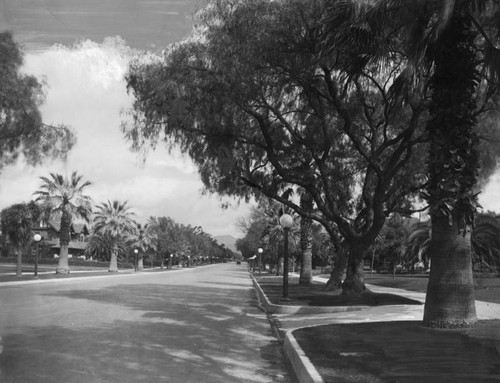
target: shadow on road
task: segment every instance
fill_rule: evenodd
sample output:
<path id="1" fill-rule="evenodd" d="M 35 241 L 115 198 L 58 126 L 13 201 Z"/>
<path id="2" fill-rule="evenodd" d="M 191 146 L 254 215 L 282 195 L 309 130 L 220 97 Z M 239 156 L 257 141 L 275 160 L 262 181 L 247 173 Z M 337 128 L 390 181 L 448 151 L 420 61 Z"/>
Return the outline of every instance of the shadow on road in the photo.
<path id="1" fill-rule="evenodd" d="M 239 289 L 191 286 L 154 284 L 143 285 L 131 284 L 114 286 L 101 290 L 85 290 L 61 291 L 46 295 L 123 306 L 134 311 L 136 315 L 116 321 L 107 321 L 96 312 L 94 323 L 88 323 L 84 326 L 46 326 L 28 329 L 22 334 L 5 336 L 2 341 L 5 352 L 0 355 L 0 364 L 4 370 L 4 378 L 16 375 L 17 381 L 28 382 L 235 382 L 290 382 L 292 378 L 283 374 L 282 369 L 286 361 L 279 348 L 264 314 L 256 306 L 256 298 L 253 290 L 243 291 Z M 242 295 L 246 301 L 241 303 Z"/>

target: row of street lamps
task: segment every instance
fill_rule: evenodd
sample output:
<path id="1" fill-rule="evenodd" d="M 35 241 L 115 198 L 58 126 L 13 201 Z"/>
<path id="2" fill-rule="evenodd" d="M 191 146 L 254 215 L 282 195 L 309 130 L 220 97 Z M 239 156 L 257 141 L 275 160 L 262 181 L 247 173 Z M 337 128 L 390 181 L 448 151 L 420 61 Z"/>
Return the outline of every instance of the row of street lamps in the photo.
<path id="1" fill-rule="evenodd" d="M 134 249 L 135 259 L 135 271 L 138 271 L 138 255 L 139 251 L 138 249 Z M 169 255 L 168 268 L 171 269 L 172 269 L 173 259 L 174 255 L 172 254 Z M 188 259 L 187 263 L 188 262 L 187 266 L 189 267 L 190 265 L 190 257 L 188 254 L 187 259 Z M 258 249 L 261 251 L 262 251 L 262 249 Z"/>
<path id="2" fill-rule="evenodd" d="M 35 261 L 34 276 L 36 277 L 38 276 L 38 272 L 39 250 L 39 244 L 42 238 L 42 237 L 39 233 L 35 233 L 33 237 L 33 240 L 36 246 L 35 253 Z M 138 255 L 139 251 L 138 249 L 134 249 L 135 259 L 135 271 L 138 271 Z M 169 258 L 168 267 L 170 269 L 172 268 L 173 256 L 173 254 L 170 254 Z M 262 253 L 262 249 L 259 249 L 259 252 Z M 188 255 L 188 259 L 190 258 Z M 189 267 L 189 262 L 188 265 Z"/>

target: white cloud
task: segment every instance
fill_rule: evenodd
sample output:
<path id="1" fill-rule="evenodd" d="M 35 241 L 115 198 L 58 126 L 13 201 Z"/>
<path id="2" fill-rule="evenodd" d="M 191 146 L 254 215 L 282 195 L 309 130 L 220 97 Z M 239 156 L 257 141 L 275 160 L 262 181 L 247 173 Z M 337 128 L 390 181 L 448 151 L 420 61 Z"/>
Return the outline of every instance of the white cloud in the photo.
<path id="1" fill-rule="evenodd" d="M 140 221 L 146 221 L 149 216 L 169 216 L 183 224 L 200 225 L 209 233 L 215 235 L 228 234 L 241 235 L 234 226 L 237 218 L 248 213 L 248 207 L 243 205 L 236 209 L 221 210 L 219 201 L 213 197 L 201 196 L 200 191 L 202 184 L 197 174 L 196 168 L 189 159 L 177 152 L 169 155 L 164 147 L 151 154 L 144 164 L 136 154 L 131 152 L 120 131 L 121 111 L 130 107 L 132 100 L 126 92 L 124 77 L 132 51 L 118 38 L 110 38 L 100 44 L 90 41 L 85 41 L 71 48 L 58 45 L 46 50 L 26 54 L 24 72 L 44 78 L 48 85 L 46 101 L 41 110 L 46 123 L 70 125 L 76 132 L 78 141 L 65 163 L 58 161 L 35 168 L 28 166 L 21 161 L 2 170 L 0 186 L 0 209 L 13 203 L 28 200 L 39 185 L 39 177 L 52 172 L 68 174 L 75 170 L 93 183 L 88 192 L 97 203 L 115 199 L 127 200 L 136 212 Z"/>

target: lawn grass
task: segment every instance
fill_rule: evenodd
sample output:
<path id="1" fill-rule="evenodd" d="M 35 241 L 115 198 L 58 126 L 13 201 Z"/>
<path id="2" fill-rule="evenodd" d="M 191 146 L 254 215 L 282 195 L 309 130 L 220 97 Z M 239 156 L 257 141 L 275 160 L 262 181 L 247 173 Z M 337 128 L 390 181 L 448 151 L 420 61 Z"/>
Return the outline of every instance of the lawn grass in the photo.
<path id="1" fill-rule="evenodd" d="M 308 357 L 326 382 L 368 382 L 372 383 L 379 382 L 448 382 L 452 383 L 487 382 L 500 381 L 500 320 L 479 321 L 473 329 L 448 330 L 431 329 L 423 327 L 420 321 L 406 321 L 338 324 L 326 325 L 295 330 L 293 334 Z"/>
<path id="2" fill-rule="evenodd" d="M 381 286 L 405 289 L 407 290 L 426 293 L 428 281 L 428 275 L 398 274 L 393 278 L 392 274 L 375 274 L 365 273 L 365 283 Z M 476 300 L 500 304 L 500 276 L 489 274 L 476 274 L 474 278 L 475 298 Z"/>
<path id="3" fill-rule="evenodd" d="M 97 276 L 111 276 L 126 273 L 134 273 L 134 270 L 129 268 L 119 269 L 119 273 L 108 272 L 108 268 L 99 267 L 77 266 L 70 266 L 70 272 L 67 274 L 56 274 L 55 270 L 56 266 L 54 266 L 54 271 L 50 272 L 46 272 L 46 270 L 41 270 L 36 278 L 32 269 L 27 270 L 25 268 L 22 275 L 18 277 L 12 273 L 0 274 L 0 283 L 7 282 L 32 281 L 35 280 L 57 280 Z M 148 273 L 154 272 L 169 271 L 165 268 L 157 268 L 153 269 L 146 269 Z"/>
<path id="4" fill-rule="evenodd" d="M 395 382 L 410 383 L 427 381 L 457 383 L 500 381 L 500 320 L 481 320 L 473 328 L 448 330 L 424 328 L 421 321 L 406 321 L 334 324 L 303 328 L 293 331 L 294 336 L 325 382 L 346 383 L 371 382 Z M 366 274 L 365 281 L 369 284 L 410 290 L 425 293 L 427 289 L 428 275 L 396 275 L 395 279 L 391 274 Z M 290 278 L 289 292 L 293 304 L 310 304 L 315 302 L 314 296 L 321 302 L 334 305 L 331 300 L 325 299 L 328 294 L 337 297 L 342 296 L 340 291 L 326 294 L 323 290 L 324 284 L 315 284 L 309 288 L 298 285 L 297 278 Z M 500 277 L 484 276 L 475 278 L 476 299 L 489 302 L 500 303 Z M 278 303 L 281 291 L 280 277 L 268 277 L 261 280 L 263 289 L 273 303 Z M 355 300 L 350 303 L 344 300 L 342 305 L 361 304 Z M 376 305 L 391 304 L 392 297 L 385 303 L 379 301 Z"/>
<path id="5" fill-rule="evenodd" d="M 420 302 L 394 294 L 378 293 L 371 292 L 357 296 L 346 296 L 341 293 L 341 290 L 329 291 L 324 291 L 324 283 L 314 283 L 311 285 L 299 285 L 297 277 L 290 277 L 288 286 L 289 298 L 285 305 L 312 306 L 371 306 L 411 304 L 420 305 Z M 282 277 L 271 275 L 262 276 L 254 275 L 254 276 L 271 303 L 276 304 L 283 304 L 283 288 Z"/>

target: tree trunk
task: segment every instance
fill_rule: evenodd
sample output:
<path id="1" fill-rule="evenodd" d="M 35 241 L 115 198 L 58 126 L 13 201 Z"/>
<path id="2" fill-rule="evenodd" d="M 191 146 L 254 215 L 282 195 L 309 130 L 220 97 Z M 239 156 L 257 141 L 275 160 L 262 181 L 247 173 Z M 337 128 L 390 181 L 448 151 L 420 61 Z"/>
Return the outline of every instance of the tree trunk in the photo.
<path id="1" fill-rule="evenodd" d="M 58 265 L 56 271 L 57 274 L 67 274 L 70 272 L 69 268 L 68 257 L 68 244 L 63 245 L 62 243 L 60 246 L 60 251 Z"/>
<path id="2" fill-rule="evenodd" d="M 142 255 L 140 258 L 139 256 L 138 263 L 138 271 L 142 271 L 144 268 L 143 259 Z"/>
<path id="3" fill-rule="evenodd" d="M 111 272 L 118 272 L 117 253 L 116 249 L 114 249 L 111 253 L 109 269 L 108 271 Z"/>
<path id="4" fill-rule="evenodd" d="M 300 223 L 300 235 L 301 257 L 301 267 L 299 281 L 299 285 L 309 285 L 313 283 L 312 264 L 312 219 L 307 217 L 302 216 Z M 307 211 L 313 211 L 313 200 L 311 196 L 304 191 L 301 195 L 300 200 L 300 204 L 301 208 Z"/>
<path id="5" fill-rule="evenodd" d="M 364 257 L 368 247 L 361 244 L 349 246 L 349 253 L 348 257 L 346 277 L 342 285 L 342 294 L 347 295 L 358 295 L 367 291 L 364 280 L 364 273 L 363 269 Z"/>
<path id="6" fill-rule="evenodd" d="M 432 232 L 429 252 L 431 267 L 424 311 L 424 325 L 432 327 L 443 327 L 447 328 L 471 326 L 477 320 L 476 315 L 473 285 L 470 235 L 465 226 L 466 221 L 472 224 L 476 207 L 476 198 L 475 190 L 479 165 L 478 145 L 479 139 L 475 131 L 476 125 L 475 113 L 477 109 L 475 92 L 480 74 L 477 69 L 477 58 L 474 43 L 477 36 L 469 14 L 465 8 L 468 2 L 456 2 L 452 17 L 440 34 L 435 48 L 430 51 L 435 66 L 431 81 L 432 99 L 429 108 L 430 118 L 426 127 L 430 139 L 429 162 L 429 179 L 426 192 L 432 218 Z"/>
<path id="7" fill-rule="evenodd" d="M 347 250 L 342 246 L 340 246 L 335 257 L 333 268 L 331 272 L 330 277 L 325 287 L 325 290 L 334 291 L 340 289 L 342 286 L 343 280 L 343 276 L 346 268 L 347 262 Z"/>
<path id="8" fill-rule="evenodd" d="M 449 328 L 460 327 L 469 327 L 477 321 L 474 295 L 471 251 L 470 232 L 464 234 L 457 234 L 461 228 L 458 225 L 459 220 L 455 219 L 451 226 L 446 216 L 441 215 L 432 217 L 432 236 L 429 251 L 431 255 L 431 267 L 424 311 L 424 325 L 431 327 Z"/>
<path id="9" fill-rule="evenodd" d="M 22 275 L 22 250 L 21 248 L 17 248 L 17 264 L 16 273 L 16 277 L 21 277 Z"/>
<path id="10" fill-rule="evenodd" d="M 299 280 L 299 284 L 302 285 L 309 285 L 313 283 L 312 264 L 312 249 L 311 247 L 302 252 L 301 268 Z"/>
<path id="11" fill-rule="evenodd" d="M 65 210 L 63 210 L 61 218 L 60 231 L 60 252 L 58 266 L 56 270 L 56 274 L 68 274 L 70 270 L 69 271 L 68 254 L 68 247 L 70 240 L 70 235 L 71 217 L 69 213 Z"/>
<path id="12" fill-rule="evenodd" d="M 278 276 L 283 275 L 283 272 L 284 260 L 283 256 L 281 256 L 278 258 L 278 262 L 276 271 L 276 275 Z"/>

